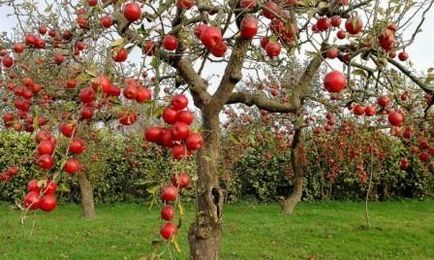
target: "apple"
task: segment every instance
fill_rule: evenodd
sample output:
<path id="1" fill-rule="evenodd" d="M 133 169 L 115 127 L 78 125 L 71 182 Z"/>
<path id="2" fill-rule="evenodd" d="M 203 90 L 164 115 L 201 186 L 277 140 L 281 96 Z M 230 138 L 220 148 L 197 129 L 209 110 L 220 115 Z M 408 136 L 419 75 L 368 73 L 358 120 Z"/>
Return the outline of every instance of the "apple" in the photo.
<path id="1" fill-rule="evenodd" d="M 338 55 L 339 54 L 339 50 L 336 47 L 332 47 L 328 49 L 326 53 L 327 58 L 331 59 L 335 59 Z"/>
<path id="2" fill-rule="evenodd" d="M 346 32 L 342 30 L 339 30 L 337 33 L 337 38 L 342 40 L 343 39 L 347 38 L 346 37 Z"/>
<path id="3" fill-rule="evenodd" d="M 201 149 L 203 147 L 204 141 L 204 140 L 201 134 L 199 133 L 190 133 L 188 137 L 187 137 L 185 141 L 187 149 L 192 151 Z"/>
<path id="4" fill-rule="evenodd" d="M 188 10 L 192 8 L 195 3 L 195 0 L 178 0 L 176 1 L 176 5 L 179 9 L 183 9 Z"/>
<path id="5" fill-rule="evenodd" d="M 40 186 L 39 185 L 39 181 L 35 179 L 34 179 L 30 181 L 29 181 L 27 185 L 27 191 L 29 192 L 33 192 L 31 191 L 39 193 L 41 190 Z"/>
<path id="6" fill-rule="evenodd" d="M 175 158 L 173 159 L 179 160 L 189 155 L 187 148 L 184 144 L 174 144 L 171 149 L 172 155 Z"/>
<path id="7" fill-rule="evenodd" d="M 275 13 L 278 13 L 279 6 L 273 1 L 271 0 L 263 4 L 262 12 L 263 16 L 269 19 L 273 19 L 275 16 L 274 12 Z"/>
<path id="8" fill-rule="evenodd" d="M 150 127 L 145 130 L 145 138 L 147 141 L 156 143 L 159 142 L 160 139 L 163 132 L 162 133 L 162 128 L 153 126 L 155 127 Z"/>
<path id="9" fill-rule="evenodd" d="M 40 142 L 37 147 L 37 151 L 39 155 L 47 154 L 51 155 L 54 151 L 55 150 L 55 146 L 53 142 L 46 140 L 44 140 Z"/>
<path id="10" fill-rule="evenodd" d="M 271 41 L 266 45 L 265 50 L 267 54 L 270 58 L 276 57 L 280 54 L 281 50 L 281 47 L 279 43 L 272 41 Z"/>
<path id="11" fill-rule="evenodd" d="M 318 20 L 316 24 L 317 25 L 317 29 L 321 32 L 327 31 L 330 27 L 330 19 L 326 17 L 323 17 L 319 19 Z"/>
<path id="12" fill-rule="evenodd" d="M 176 50 L 178 46 L 178 40 L 175 36 L 171 35 L 165 35 L 162 42 L 163 46 L 166 50 L 173 51 L 171 50 Z"/>
<path id="13" fill-rule="evenodd" d="M 22 53 L 24 50 L 25 46 L 23 44 L 19 43 L 15 43 L 13 49 L 15 53 Z"/>
<path id="14" fill-rule="evenodd" d="M 410 166 L 410 161 L 406 158 L 405 158 L 401 160 L 400 163 L 400 168 L 403 170 L 407 170 Z"/>
<path id="15" fill-rule="evenodd" d="M 46 182 L 46 186 L 42 189 L 40 190 L 46 195 L 50 195 L 55 194 L 55 193 L 57 189 L 57 185 L 56 183 L 51 181 L 52 180 L 47 180 Z"/>
<path id="16" fill-rule="evenodd" d="M 378 105 L 383 106 L 381 107 L 386 107 L 390 105 L 391 103 L 391 101 L 389 97 L 387 96 L 380 96 L 377 100 Z"/>
<path id="17" fill-rule="evenodd" d="M 356 16 L 350 16 L 352 17 L 348 18 L 345 24 L 345 27 L 348 33 L 354 35 L 355 35 L 361 32 L 363 27 L 363 22 L 360 17 Z"/>
<path id="18" fill-rule="evenodd" d="M 420 161 L 425 162 L 425 163 L 429 161 L 430 159 L 430 154 L 427 152 L 421 152 L 419 155 L 419 157 Z"/>
<path id="19" fill-rule="evenodd" d="M 186 124 L 181 122 L 176 122 L 173 126 L 172 130 L 172 134 L 173 138 L 175 141 L 182 140 L 186 139 L 189 135 L 190 131 L 190 127 Z"/>
<path id="20" fill-rule="evenodd" d="M 398 56 L 399 60 L 402 61 L 406 61 L 409 57 L 408 53 L 404 51 L 403 51 L 399 53 Z"/>
<path id="21" fill-rule="evenodd" d="M 137 96 L 138 89 L 136 85 L 134 84 L 129 84 L 124 88 L 123 93 L 124 97 L 130 100 L 135 100 Z"/>
<path id="22" fill-rule="evenodd" d="M 359 105 L 355 105 L 353 109 L 354 114 L 359 116 L 365 114 L 365 107 L 361 105 L 357 104 Z"/>
<path id="23" fill-rule="evenodd" d="M 39 209 L 40 205 L 40 200 L 39 198 L 40 196 L 39 192 L 31 191 L 28 193 L 27 193 L 23 200 L 23 204 L 26 209 L 28 208 L 32 210 L 36 210 Z"/>
<path id="24" fill-rule="evenodd" d="M 70 175 L 75 173 L 80 170 L 81 166 L 78 160 L 77 160 L 73 158 L 69 158 L 65 164 L 64 169 Z"/>
<path id="25" fill-rule="evenodd" d="M 170 205 L 167 205 L 161 209 L 160 214 L 161 219 L 168 221 L 174 220 L 173 219 L 175 215 L 175 211 L 174 208 Z"/>
<path id="26" fill-rule="evenodd" d="M 190 180 L 190 176 L 184 172 L 180 172 L 178 175 L 174 175 L 171 180 L 172 180 L 172 184 L 176 187 L 182 188 L 186 188 L 189 186 Z"/>
<path id="27" fill-rule="evenodd" d="M 164 109 L 162 116 L 164 121 L 169 124 L 174 124 L 177 120 L 178 111 L 170 107 L 166 107 L 168 108 Z"/>
<path id="28" fill-rule="evenodd" d="M 83 106 L 80 112 L 80 119 L 83 120 L 87 120 L 92 118 L 93 116 L 94 111 L 92 106 L 90 105 L 86 105 L 84 106 Z"/>
<path id="29" fill-rule="evenodd" d="M 65 57 L 60 53 L 55 53 L 54 58 L 54 60 L 55 64 L 60 65 L 65 61 Z"/>
<path id="30" fill-rule="evenodd" d="M 85 146 L 84 142 L 80 139 L 73 139 L 70 144 L 69 147 L 69 152 L 73 153 L 74 154 L 80 154 L 85 150 Z"/>
<path id="31" fill-rule="evenodd" d="M 95 90 L 91 87 L 88 87 L 81 89 L 79 95 L 79 99 L 80 97 L 81 102 L 86 103 L 90 103 L 96 100 L 96 94 Z"/>
<path id="32" fill-rule="evenodd" d="M 184 123 L 188 125 L 191 125 L 194 120 L 194 116 L 193 115 L 190 111 L 182 111 L 178 112 L 176 121 Z"/>
<path id="33" fill-rule="evenodd" d="M 50 212 L 54 210 L 57 206 L 57 200 L 55 196 L 56 195 L 44 195 L 39 202 L 39 208 L 44 211 L 46 212 Z"/>
<path id="34" fill-rule="evenodd" d="M 13 66 L 14 62 L 13 58 L 9 56 L 7 56 L 3 58 L 2 63 L 5 66 L 3 67 L 9 68 Z"/>
<path id="35" fill-rule="evenodd" d="M 36 158 L 36 164 L 40 167 L 45 170 L 50 170 L 54 165 L 54 161 L 51 155 L 49 154 L 44 154 Z"/>
<path id="36" fill-rule="evenodd" d="M 328 73 L 327 73 L 323 80 L 324 84 L 326 90 L 332 93 L 337 93 L 341 91 L 346 87 L 347 81 L 347 80 L 344 74 L 338 71 L 333 71 Z"/>
<path id="37" fill-rule="evenodd" d="M 140 103 L 143 103 L 151 100 L 152 98 L 152 94 L 149 88 L 141 87 L 137 87 L 136 95 L 135 96 L 135 100 Z"/>
<path id="38" fill-rule="evenodd" d="M 66 88 L 70 89 L 74 89 L 76 87 L 77 83 L 78 82 L 74 79 L 68 79 L 66 82 Z"/>
<path id="39" fill-rule="evenodd" d="M 158 144 L 159 144 L 166 148 L 170 148 L 174 146 L 174 143 L 173 134 L 171 130 L 172 129 L 162 129 L 162 131 L 160 139 L 158 142 Z"/>
<path id="40" fill-rule="evenodd" d="M 141 18 L 142 13 L 141 9 L 138 3 L 132 2 L 126 4 L 123 9 L 123 14 L 126 19 L 130 22 L 132 22 L 136 21 Z"/>
<path id="41" fill-rule="evenodd" d="M 205 46 L 206 48 L 210 50 L 215 48 L 218 43 L 222 42 L 222 36 L 220 28 L 209 26 L 202 31 L 202 32 L 200 36 L 200 39 Z"/>
<path id="42" fill-rule="evenodd" d="M 342 18 L 340 16 L 336 15 L 334 16 L 332 16 L 330 20 L 331 26 L 335 27 L 339 27 L 342 21 Z"/>
<path id="43" fill-rule="evenodd" d="M 46 34 L 48 30 L 47 27 L 43 26 L 41 26 L 38 28 L 38 32 L 42 35 L 45 35 Z"/>
<path id="44" fill-rule="evenodd" d="M 365 115 L 368 116 L 374 116 L 376 114 L 376 110 L 375 106 L 369 105 L 367 107 L 366 105 L 365 111 Z"/>
<path id="45" fill-rule="evenodd" d="M 105 16 L 101 17 L 100 21 L 100 25 L 104 28 L 110 28 L 113 24 L 113 18 L 109 15 L 103 15 Z"/>
<path id="46" fill-rule="evenodd" d="M 178 195 L 178 191 L 177 187 L 176 187 L 172 185 L 166 185 L 166 186 L 162 188 L 160 196 L 163 201 L 174 201 L 176 200 Z"/>
<path id="47" fill-rule="evenodd" d="M 181 94 L 174 96 L 171 101 L 171 105 L 173 109 L 178 111 L 183 109 L 187 107 L 188 103 L 188 100 L 186 96 L 182 94 Z"/>
<path id="48" fill-rule="evenodd" d="M 160 230 L 160 233 L 163 238 L 167 240 L 177 233 L 177 226 L 174 224 L 169 222 L 164 224 L 163 225 Z"/>
<path id="49" fill-rule="evenodd" d="M 248 15 L 243 18 L 243 19 L 240 26 L 241 35 L 243 38 L 248 40 L 253 39 L 253 37 L 257 34 L 258 28 L 258 20 L 253 16 Z"/>
<path id="50" fill-rule="evenodd" d="M 200 24 L 196 26 L 194 30 L 194 33 L 196 37 L 200 39 L 201 34 L 210 26 L 206 24 Z"/>
<path id="51" fill-rule="evenodd" d="M 98 0 L 87 0 L 88 5 L 92 7 L 96 6 L 98 2 Z"/>
<path id="52" fill-rule="evenodd" d="M 124 48 L 120 48 L 120 49 L 116 51 L 112 57 L 115 62 L 122 62 L 126 61 L 128 57 L 128 53 L 126 49 Z"/>
<path id="53" fill-rule="evenodd" d="M 61 124 L 59 128 L 60 132 L 66 137 L 70 138 L 73 134 L 75 130 L 75 124 L 69 122 L 65 122 Z"/>
<path id="54" fill-rule="evenodd" d="M 394 126 L 400 126 L 402 125 L 404 121 L 404 117 L 402 113 L 396 111 L 391 113 L 390 113 L 388 117 L 389 122 Z"/>
<path id="55" fill-rule="evenodd" d="M 240 3 L 240 7 L 246 9 L 254 9 L 256 6 L 257 5 L 256 0 L 241 0 Z"/>
<path id="56" fill-rule="evenodd" d="M 210 48 L 210 52 L 216 57 L 223 57 L 227 50 L 227 44 L 223 41 L 219 41 L 221 42 L 217 42 L 211 50 Z"/>
<path id="57" fill-rule="evenodd" d="M 378 37 L 379 44 L 381 48 L 382 48 L 387 52 L 391 51 L 393 47 L 395 40 L 395 38 L 394 31 L 391 30 L 387 28 L 384 28 Z"/>

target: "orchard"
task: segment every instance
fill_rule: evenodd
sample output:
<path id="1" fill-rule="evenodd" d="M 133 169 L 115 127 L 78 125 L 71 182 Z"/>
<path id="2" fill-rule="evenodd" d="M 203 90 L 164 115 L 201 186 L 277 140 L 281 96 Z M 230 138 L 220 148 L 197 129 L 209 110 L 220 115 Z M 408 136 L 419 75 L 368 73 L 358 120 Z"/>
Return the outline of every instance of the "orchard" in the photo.
<path id="1" fill-rule="evenodd" d="M 94 224 L 106 215 L 97 212 L 112 202 L 127 204 L 137 202 L 147 209 L 139 211 L 152 231 L 140 235 L 151 247 L 132 258 L 157 259 L 242 259 L 260 256 L 260 247 L 250 245 L 246 255 L 237 255 L 237 246 L 229 254 L 227 244 L 249 243 L 262 234 L 226 241 L 225 234 L 237 229 L 237 234 L 247 235 L 251 233 L 230 222 L 235 211 L 237 221 L 249 220 L 249 210 L 242 209 L 247 202 L 264 208 L 270 202 L 281 210 L 264 223 L 259 211 L 250 217 L 284 232 L 293 221 L 309 226 L 312 219 L 296 220 L 306 214 L 305 202 L 298 213 L 299 201 L 324 203 L 333 208 L 332 201 L 354 201 L 362 206 L 363 230 L 375 226 L 376 208 L 397 199 L 410 199 L 407 204 L 418 203 L 429 208 L 434 194 L 434 70 L 412 62 L 413 57 L 427 56 L 418 44 L 418 39 L 429 33 L 434 1 L 322 0 L 243 0 L 217 1 L 183 0 L 153 1 L 128 0 L 124 1 L 98 0 L 55 1 L 0 0 L 0 12 L 8 22 L 1 25 L 0 50 L 0 199 L 23 226 L 32 221 L 30 235 L 37 237 L 45 219 L 53 218 L 75 203 L 80 202 L 82 217 Z M 314 253 L 263 255 L 269 259 L 316 258 L 349 258 L 353 254 L 318 252 Z M 83 258 L 117 257 L 113 255 L 100 255 L 105 249 L 94 248 L 94 253 Z M 405 255 L 416 258 L 429 258 L 431 251 L 420 246 L 421 255 Z M 390 257 L 386 251 L 377 253 L 374 258 Z M 133 242 L 124 239 L 119 247 L 132 246 Z M 224 221 L 228 207 L 229 224 Z M 418 234 L 423 241 L 429 233 Z M 369 252 L 365 251 L 361 255 L 369 258 Z"/>

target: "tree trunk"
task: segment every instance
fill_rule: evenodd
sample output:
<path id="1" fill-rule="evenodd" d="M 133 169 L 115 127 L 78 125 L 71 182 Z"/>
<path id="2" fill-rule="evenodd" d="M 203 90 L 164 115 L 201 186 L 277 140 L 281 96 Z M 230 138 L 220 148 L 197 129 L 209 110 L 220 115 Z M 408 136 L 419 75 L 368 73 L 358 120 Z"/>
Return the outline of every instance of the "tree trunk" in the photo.
<path id="1" fill-rule="evenodd" d="M 303 166 L 306 160 L 303 146 L 301 140 L 302 128 L 296 130 L 292 143 L 291 148 L 291 164 L 293 172 L 295 177 L 293 190 L 290 196 L 283 201 L 282 206 L 282 210 L 283 214 L 288 215 L 292 215 L 297 204 L 301 201 L 303 188 L 303 177 L 304 175 Z"/>
<path id="2" fill-rule="evenodd" d="M 224 193 L 219 184 L 219 176 L 220 154 L 221 146 L 220 142 L 219 113 L 210 109 L 203 109 L 203 128 L 205 144 L 203 149 L 197 155 L 198 174 L 196 207 L 196 220 L 189 230 L 190 258 L 196 260 L 213 260 L 221 258 L 220 257 L 222 230 L 222 218 L 224 199 Z"/>
<path id="3" fill-rule="evenodd" d="M 302 196 L 303 184 L 303 175 L 301 174 L 296 174 L 295 177 L 294 187 L 293 191 L 289 197 L 283 201 L 283 205 L 282 210 L 285 215 L 292 215 L 296 206 L 301 200 Z"/>
<path id="4" fill-rule="evenodd" d="M 82 214 L 85 219 L 92 219 L 96 217 L 93 194 L 93 188 L 86 175 L 84 172 L 81 172 L 77 174 L 78 176 L 78 180 L 80 188 L 81 196 Z"/>

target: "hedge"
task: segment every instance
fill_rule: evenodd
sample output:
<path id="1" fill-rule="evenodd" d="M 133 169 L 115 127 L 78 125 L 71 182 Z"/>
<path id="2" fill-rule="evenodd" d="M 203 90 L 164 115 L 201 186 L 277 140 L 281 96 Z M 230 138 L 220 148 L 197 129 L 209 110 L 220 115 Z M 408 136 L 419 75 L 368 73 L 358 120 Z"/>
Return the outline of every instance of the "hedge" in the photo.
<path id="1" fill-rule="evenodd" d="M 170 154 L 153 145 L 143 148 L 142 136 L 126 136 L 102 130 L 91 135 L 87 142 L 87 151 L 78 160 L 85 162 L 87 175 L 94 187 L 95 199 L 97 203 L 106 203 L 157 199 L 159 189 L 176 171 L 185 170 L 195 179 L 195 165 L 193 159 L 187 166 L 170 160 Z M 276 152 L 271 144 L 258 142 L 253 146 L 246 148 L 244 154 L 237 159 L 228 171 L 230 175 L 223 184 L 228 188 L 228 201 L 247 200 L 258 202 L 268 202 L 277 201 L 288 195 L 292 188 L 286 174 L 289 166 L 289 152 Z M 28 134 L 5 131 L 0 131 L 0 172 L 14 165 L 20 166 L 20 173 L 8 183 L 0 183 L 0 201 L 19 202 L 25 193 L 27 183 L 31 178 L 46 178 L 46 173 L 38 169 L 32 163 L 35 146 L 33 139 Z M 374 174 L 372 199 L 404 198 L 421 198 L 434 196 L 434 175 L 425 171 L 416 159 L 410 172 L 399 170 L 399 155 L 394 161 L 384 161 L 390 171 Z M 304 177 L 303 200 L 308 201 L 327 199 L 363 199 L 366 186 L 359 183 L 355 173 L 348 171 L 341 172 L 332 185 L 325 180 L 323 167 L 314 154 L 309 154 L 309 165 Z M 63 172 L 59 182 L 59 197 L 66 201 L 80 201 L 79 187 L 75 176 L 69 176 Z M 194 197 L 194 186 L 183 193 L 183 198 L 190 200 Z M 59 139 L 58 144 L 60 148 L 65 146 L 67 139 Z M 316 144 L 311 140 L 306 143 L 307 149 Z M 58 160 L 57 169 L 61 166 Z"/>

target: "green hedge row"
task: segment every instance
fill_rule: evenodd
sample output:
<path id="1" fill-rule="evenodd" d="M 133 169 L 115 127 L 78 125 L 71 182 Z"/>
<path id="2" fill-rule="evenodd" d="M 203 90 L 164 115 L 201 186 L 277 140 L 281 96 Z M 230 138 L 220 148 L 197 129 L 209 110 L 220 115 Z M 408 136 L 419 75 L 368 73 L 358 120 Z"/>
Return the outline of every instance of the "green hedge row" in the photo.
<path id="1" fill-rule="evenodd" d="M 280 141 L 270 138 L 265 142 L 255 142 L 246 149 L 244 155 L 233 164 L 231 180 L 231 198 L 263 202 L 278 201 L 287 196 L 292 191 L 293 179 L 287 177 L 290 166 L 290 151 L 282 152 L 277 149 Z M 395 198 L 425 198 L 434 196 L 434 174 L 417 159 L 411 159 L 411 168 L 405 171 L 400 169 L 400 161 L 407 152 L 399 141 L 384 135 L 388 144 L 391 156 L 384 160 L 378 159 L 373 159 L 373 169 L 382 169 L 373 172 L 370 195 L 370 199 L 377 200 L 383 200 Z M 318 145 L 313 135 L 307 135 L 304 144 L 307 155 L 307 163 L 304 174 L 303 201 L 309 201 L 329 199 L 336 200 L 357 200 L 365 198 L 368 183 L 360 183 L 358 176 L 354 169 L 354 162 L 346 162 L 347 167 L 340 170 L 336 178 L 332 181 L 326 178 L 329 168 L 326 158 L 322 158 L 318 151 Z"/>
<path id="2" fill-rule="evenodd" d="M 131 136 L 127 138 L 121 135 L 102 131 L 87 140 L 87 150 L 78 160 L 85 162 L 86 172 L 94 188 L 95 199 L 97 203 L 111 202 L 140 201 L 156 198 L 160 187 L 165 182 L 169 181 L 174 172 L 185 170 L 194 177 L 195 168 L 194 161 L 187 165 L 181 165 L 171 160 L 168 153 L 152 145 L 143 150 L 141 136 Z M 257 144 L 245 150 L 245 154 L 238 159 L 230 171 L 230 181 L 224 184 L 228 189 L 228 199 L 232 201 L 241 200 L 250 200 L 260 202 L 277 201 L 288 194 L 291 190 L 292 183 L 285 177 L 289 166 L 289 153 L 277 153 L 272 147 L 261 143 Z M 32 163 L 35 146 L 33 139 L 27 134 L 19 134 L 2 130 L 0 134 L 0 172 L 11 166 L 16 165 L 20 166 L 20 172 L 15 178 L 6 183 L 0 182 L 0 201 L 12 202 L 21 200 L 25 192 L 27 182 L 33 178 L 44 178 L 48 174 L 39 170 Z M 399 155 L 395 161 L 384 161 L 390 171 L 374 174 L 372 199 L 382 199 L 402 197 L 417 198 L 433 196 L 434 192 L 434 175 L 425 171 L 418 161 L 414 161 L 411 172 L 406 172 L 399 169 Z M 353 172 L 345 171 L 341 172 L 332 185 L 325 179 L 322 167 L 313 154 L 305 175 L 303 199 L 310 201 L 321 199 L 362 199 L 365 195 L 366 185 L 361 185 Z M 75 176 L 69 176 L 63 172 L 59 182 L 59 194 L 62 199 L 68 201 L 80 201 L 79 187 Z M 193 187 L 182 194 L 189 201 L 193 196 Z M 64 146 L 67 140 L 59 139 L 58 146 Z M 266 156 L 273 152 L 271 159 Z M 316 145 L 312 142 L 305 145 Z M 60 159 L 56 168 L 60 167 Z"/>

